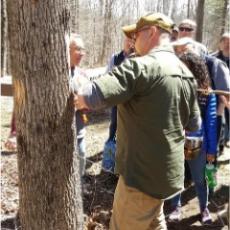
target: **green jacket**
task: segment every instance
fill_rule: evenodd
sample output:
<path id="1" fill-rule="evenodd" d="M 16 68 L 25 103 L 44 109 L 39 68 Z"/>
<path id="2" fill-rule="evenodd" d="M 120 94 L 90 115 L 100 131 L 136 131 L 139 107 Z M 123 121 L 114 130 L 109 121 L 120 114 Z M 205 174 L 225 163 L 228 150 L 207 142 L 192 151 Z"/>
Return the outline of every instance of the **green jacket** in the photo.
<path id="1" fill-rule="evenodd" d="M 165 199 L 182 190 L 184 182 L 184 129 L 192 130 L 196 130 L 199 126 L 198 122 L 200 114 L 196 99 L 195 82 L 192 74 L 187 68 L 175 55 L 171 48 L 158 48 L 152 50 L 148 55 L 129 59 L 108 74 L 101 77 L 94 82 L 99 89 L 105 104 L 108 106 L 118 104 L 117 148 L 116 157 L 116 172 L 122 175 L 127 185 L 135 188 L 153 197 L 160 199 Z"/>

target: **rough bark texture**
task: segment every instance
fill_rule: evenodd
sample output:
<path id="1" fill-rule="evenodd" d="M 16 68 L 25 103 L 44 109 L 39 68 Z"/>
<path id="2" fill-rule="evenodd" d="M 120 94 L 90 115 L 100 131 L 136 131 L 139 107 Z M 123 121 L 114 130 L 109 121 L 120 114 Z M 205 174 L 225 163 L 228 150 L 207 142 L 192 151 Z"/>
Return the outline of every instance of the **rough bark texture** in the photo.
<path id="1" fill-rule="evenodd" d="M 106 0 L 104 4 L 105 4 L 104 21 L 103 33 L 102 48 L 100 58 L 101 64 L 105 62 L 105 57 L 108 56 L 108 47 L 110 47 L 111 43 L 111 39 L 109 35 L 110 34 L 110 30 L 112 15 L 112 9 L 114 1 L 115 0 Z"/>
<path id="2" fill-rule="evenodd" d="M 0 5 L 1 11 L 1 34 L 0 38 L 1 42 L 1 77 L 5 75 L 6 73 L 7 61 L 6 63 L 7 57 L 7 21 L 6 4 L 6 0 L 1 0 L 1 7 Z"/>
<path id="3" fill-rule="evenodd" d="M 30 1 L 26 0 L 11 0 L 7 2 L 7 6 L 9 21 L 9 32 L 11 56 L 11 65 L 15 91 L 14 99 L 17 124 L 18 156 L 19 180 L 20 206 L 19 211 L 20 221 L 23 229 L 28 230 L 63 230 L 82 229 L 82 203 L 80 181 L 80 177 L 78 169 L 78 161 L 76 158 L 74 139 L 75 140 L 73 123 L 74 117 L 73 98 L 70 96 L 68 82 L 68 71 L 66 45 L 64 39 L 69 30 L 69 4 L 68 0 L 45 0 L 41 1 L 37 0 Z"/>
<path id="4" fill-rule="evenodd" d="M 79 4 L 79 0 L 69 0 L 70 2 L 70 11 L 71 17 L 70 28 L 71 32 L 75 33 L 79 33 L 79 12 L 80 14 L 79 10 L 80 6 Z"/>
<path id="5" fill-rule="evenodd" d="M 228 9 L 229 0 L 224 0 L 223 13 L 221 21 L 221 34 L 219 35 L 222 35 L 225 31 L 226 24 L 227 18 L 226 20 Z"/>
<path id="6" fill-rule="evenodd" d="M 197 14 L 196 21 L 197 25 L 196 36 L 196 40 L 200 42 L 202 42 L 203 25 L 204 15 L 204 10 L 205 0 L 200 0 L 198 1 L 197 10 Z"/>

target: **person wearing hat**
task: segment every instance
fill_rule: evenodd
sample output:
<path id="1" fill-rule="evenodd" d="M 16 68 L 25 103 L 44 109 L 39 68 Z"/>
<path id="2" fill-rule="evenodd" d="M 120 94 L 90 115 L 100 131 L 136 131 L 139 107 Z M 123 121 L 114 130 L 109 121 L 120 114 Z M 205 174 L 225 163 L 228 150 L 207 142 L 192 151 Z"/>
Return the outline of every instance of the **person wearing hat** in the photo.
<path id="1" fill-rule="evenodd" d="M 200 54 L 198 53 L 197 53 L 195 49 L 193 40 L 191 38 L 187 37 L 182 37 L 184 38 L 181 38 L 175 41 L 171 42 L 171 44 L 173 47 L 177 55 L 179 55 L 189 51 L 191 51 L 197 54 L 198 55 Z"/>
<path id="2" fill-rule="evenodd" d="M 197 25 L 196 24 L 193 20 L 189 19 L 183 19 L 179 24 L 179 28 L 178 39 L 183 38 L 191 38 L 193 42 L 193 45 L 197 53 L 202 57 L 208 53 L 206 46 L 201 43 L 194 40 L 195 33 Z"/>
<path id="3" fill-rule="evenodd" d="M 195 79 L 188 69 L 176 56 L 169 44 L 173 23 L 171 19 L 160 13 L 151 13 L 140 18 L 137 23 L 122 29 L 128 37 L 135 33 L 135 51 L 139 57 L 128 58 L 120 65 L 107 74 L 103 75 L 82 87 L 75 96 L 75 106 L 79 109 L 85 108 L 96 109 L 117 105 L 118 114 L 117 133 L 117 146 L 115 172 L 120 175 L 114 196 L 113 211 L 110 223 L 110 230 L 128 230 L 167 229 L 163 210 L 164 200 L 183 191 L 184 175 L 184 130 L 197 130 L 200 126 L 200 113 L 196 98 L 195 85 Z"/>
<path id="4" fill-rule="evenodd" d="M 79 76 L 86 78 L 86 76 L 84 72 L 81 68 L 79 68 L 80 63 L 85 54 L 85 48 L 84 43 L 80 35 L 75 33 L 71 33 L 70 36 L 69 41 L 69 45 L 70 63 L 71 77 L 77 76 L 79 82 Z M 76 124 L 77 134 L 76 132 L 77 138 L 77 146 L 78 152 L 80 159 L 80 174 L 82 177 L 85 173 L 86 157 L 86 150 L 85 137 L 86 131 L 85 127 L 86 121 L 87 120 L 85 112 L 77 110 L 75 114 Z"/>

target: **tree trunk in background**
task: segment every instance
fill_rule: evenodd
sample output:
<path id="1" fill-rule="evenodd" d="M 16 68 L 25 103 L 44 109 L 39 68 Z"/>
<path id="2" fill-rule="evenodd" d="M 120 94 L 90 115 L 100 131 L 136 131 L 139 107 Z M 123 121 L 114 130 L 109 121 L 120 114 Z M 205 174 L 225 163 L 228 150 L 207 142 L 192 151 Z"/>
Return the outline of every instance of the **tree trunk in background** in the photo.
<path id="1" fill-rule="evenodd" d="M 169 2 L 168 9 L 168 15 L 167 13 L 168 17 L 172 18 L 172 14 L 174 5 L 174 0 L 170 0 Z"/>
<path id="2" fill-rule="evenodd" d="M 188 0 L 188 4 L 187 13 L 187 18 L 190 18 L 190 6 L 191 0 Z"/>
<path id="3" fill-rule="evenodd" d="M 68 0 L 45 0 L 41 1 L 35 0 L 31 1 L 23 0 L 9 0 L 7 4 L 11 57 L 12 71 L 15 93 L 14 98 L 17 128 L 19 184 L 19 214 L 22 230 L 75 230 L 83 228 L 82 202 L 79 169 L 75 149 L 75 140 L 73 99 L 69 92 L 68 68 L 66 46 L 64 37 L 69 31 L 69 20 L 70 13 Z"/>
<path id="4" fill-rule="evenodd" d="M 228 9 L 229 0 L 224 0 L 224 4 L 223 13 L 221 21 L 221 34 L 219 35 L 221 35 L 225 32 L 226 20 Z"/>
<path id="5" fill-rule="evenodd" d="M 107 58 L 107 53 L 109 52 L 106 52 L 108 47 L 111 45 L 111 37 L 109 35 L 111 34 L 110 29 L 112 16 L 112 12 L 113 0 L 105 0 L 105 4 L 104 19 L 103 35 L 102 40 L 102 48 L 100 58 L 100 64 L 103 64 L 108 57 Z"/>
<path id="6" fill-rule="evenodd" d="M 103 0 L 99 0 L 100 3 L 99 14 L 101 17 L 104 13 L 105 11 L 104 7 L 105 9 L 105 1 Z"/>
<path id="7" fill-rule="evenodd" d="M 177 11 L 178 11 L 176 3 L 178 1 L 174 0 L 173 1 L 173 9 L 172 7 L 171 17 L 175 23 L 175 16 Z"/>
<path id="8" fill-rule="evenodd" d="M 92 14 L 93 19 L 92 17 L 93 24 L 92 39 L 92 44 L 95 44 L 96 42 L 96 38 L 97 28 L 96 30 L 97 22 L 96 24 L 97 20 L 97 15 L 96 12 L 93 16 Z M 97 62 L 96 61 L 95 59 L 97 55 L 96 52 L 96 47 L 94 45 L 90 48 L 92 48 L 92 51 L 90 57 L 91 55 L 90 62 L 90 67 L 93 67 L 93 64 Z M 97 3 L 93 2 L 93 9 L 95 13 L 96 11 L 96 4 Z"/>
<path id="9" fill-rule="evenodd" d="M 70 15 L 71 13 L 70 28 L 71 32 L 75 33 L 79 33 L 79 0 L 70 0 Z"/>
<path id="10" fill-rule="evenodd" d="M 7 64 L 7 50 L 8 52 L 7 45 L 7 17 L 6 4 L 6 0 L 1 0 L 1 37 L 0 35 L 1 39 L 1 77 L 2 77 L 6 74 Z"/>
<path id="11" fill-rule="evenodd" d="M 203 26 L 204 14 L 204 10 L 205 0 L 200 0 L 198 1 L 197 10 L 197 14 L 196 21 L 197 25 L 196 36 L 196 40 L 200 42 L 202 42 L 202 38 Z"/>
<path id="12" fill-rule="evenodd" d="M 105 54 L 106 45 L 106 41 L 108 34 L 108 20 L 107 16 L 108 12 L 108 0 L 105 0 L 104 7 L 105 7 L 104 14 L 104 23 L 102 37 L 102 43 L 100 55 L 100 64 L 104 63 L 103 62 L 103 61 Z"/>
<path id="13" fill-rule="evenodd" d="M 79 28 L 80 30 L 79 26 L 80 16 L 79 18 L 80 12 L 80 7 L 79 0 L 75 0 L 76 2 L 76 30 L 79 34 Z"/>
<path id="14" fill-rule="evenodd" d="M 135 5 L 136 3 L 136 13 L 138 19 L 140 14 L 139 9 L 139 0 L 136 0 Z"/>
<path id="15" fill-rule="evenodd" d="M 157 0 L 157 12 L 161 12 L 162 14 L 163 10 L 163 2 L 162 1 L 164 0 L 160 1 L 162 0 Z"/>

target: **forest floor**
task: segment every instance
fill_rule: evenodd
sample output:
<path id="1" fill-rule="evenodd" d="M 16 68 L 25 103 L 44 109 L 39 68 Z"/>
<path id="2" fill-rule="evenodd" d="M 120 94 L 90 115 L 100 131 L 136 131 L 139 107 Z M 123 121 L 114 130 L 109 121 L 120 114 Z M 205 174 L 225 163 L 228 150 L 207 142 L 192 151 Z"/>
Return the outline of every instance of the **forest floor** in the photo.
<path id="1" fill-rule="evenodd" d="M 86 137 L 87 147 L 87 161 L 88 159 L 86 174 L 83 179 L 84 187 L 83 192 L 85 228 L 91 230 L 95 229 L 100 230 L 108 229 L 109 222 L 112 208 L 113 196 L 118 177 L 111 173 L 103 171 L 101 167 L 102 153 L 103 147 L 108 135 L 109 117 L 109 110 L 89 114 L 89 123 L 87 127 L 87 133 Z M 198 201 L 195 195 L 194 186 L 190 186 L 183 192 L 182 201 L 182 205 L 183 219 L 178 223 L 168 223 L 168 230 L 206 229 L 227 230 L 229 225 L 227 215 L 227 210 L 229 206 L 230 167 L 229 161 L 230 157 L 230 150 L 226 149 L 223 155 L 218 158 L 218 185 L 209 203 L 209 208 L 214 222 L 211 226 L 205 227 L 201 225 L 198 205 Z M 13 104 L 11 97 L 1 97 L 1 225 L 2 229 L 15 229 L 14 224 L 15 216 L 18 209 L 18 183 L 17 160 L 17 152 L 9 152 L 3 147 L 9 133 L 10 123 Z M 166 219 L 170 211 L 169 201 L 166 201 L 164 208 Z"/>

